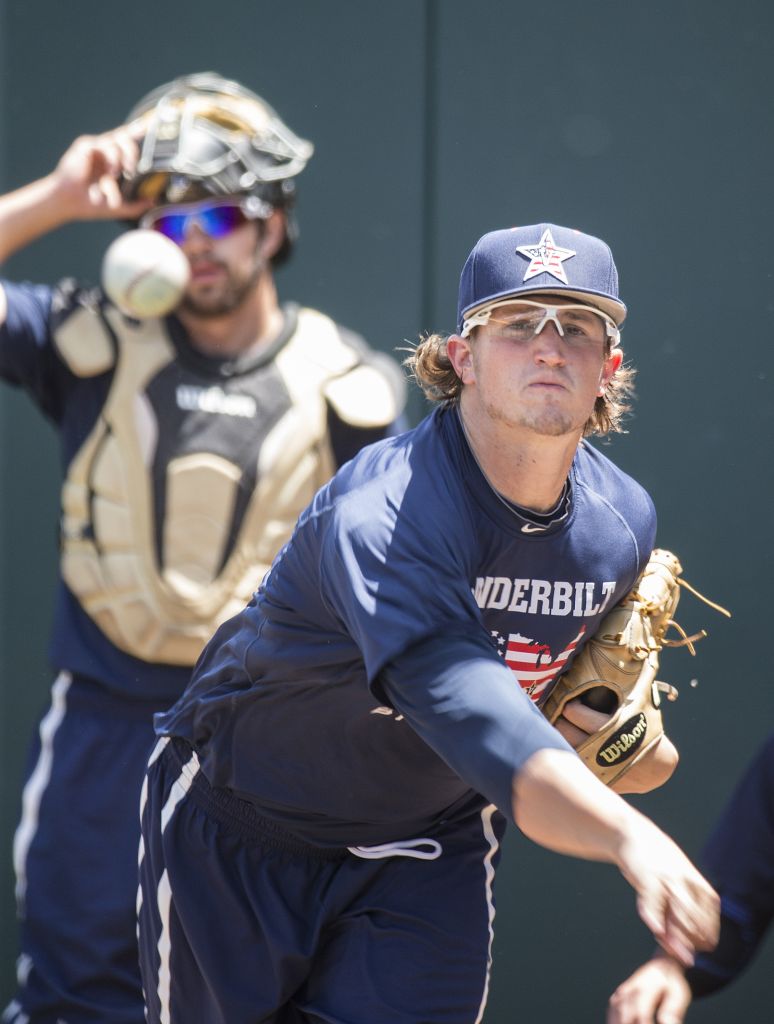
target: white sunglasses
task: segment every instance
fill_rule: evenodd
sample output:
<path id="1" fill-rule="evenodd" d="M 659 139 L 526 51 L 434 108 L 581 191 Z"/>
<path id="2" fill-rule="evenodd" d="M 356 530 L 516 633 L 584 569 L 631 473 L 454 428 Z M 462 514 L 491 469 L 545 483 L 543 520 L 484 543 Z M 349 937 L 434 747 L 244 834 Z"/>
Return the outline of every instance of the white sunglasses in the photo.
<path id="1" fill-rule="evenodd" d="M 464 320 L 460 337 L 467 338 L 474 327 L 494 323 L 503 326 L 515 341 L 529 342 L 542 331 L 549 321 L 553 323 L 561 337 L 592 340 L 600 324 L 612 348 L 620 344 L 620 330 L 609 315 L 593 306 L 577 303 L 554 305 L 530 300 L 506 299 L 480 309 Z M 510 311 L 506 318 L 496 318 L 491 315 L 496 310 L 506 308 Z"/>

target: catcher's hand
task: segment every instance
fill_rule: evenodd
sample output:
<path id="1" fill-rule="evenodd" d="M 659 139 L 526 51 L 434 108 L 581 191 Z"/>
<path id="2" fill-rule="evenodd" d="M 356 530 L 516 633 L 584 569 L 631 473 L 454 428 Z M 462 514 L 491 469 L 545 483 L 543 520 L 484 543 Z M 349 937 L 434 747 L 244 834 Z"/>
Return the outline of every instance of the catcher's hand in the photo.
<path id="1" fill-rule="evenodd" d="M 689 637 L 673 619 L 682 585 L 726 616 L 731 613 L 704 598 L 680 578 L 683 569 L 674 553 L 655 548 L 643 572 L 626 598 L 611 610 L 574 660 L 569 670 L 557 680 L 542 709 L 551 723 L 556 724 L 568 703 L 578 699 L 590 708 L 607 716 L 603 725 L 576 746 L 577 753 L 591 770 L 607 785 L 612 785 L 645 755 L 664 733 L 660 704 L 662 692 L 671 700 L 677 699 L 677 689 L 656 679 L 659 666 L 659 653 L 663 646 L 686 646 L 694 654 L 693 642 L 707 635 L 704 631 Z M 680 639 L 666 638 L 670 626 L 677 630 Z"/>

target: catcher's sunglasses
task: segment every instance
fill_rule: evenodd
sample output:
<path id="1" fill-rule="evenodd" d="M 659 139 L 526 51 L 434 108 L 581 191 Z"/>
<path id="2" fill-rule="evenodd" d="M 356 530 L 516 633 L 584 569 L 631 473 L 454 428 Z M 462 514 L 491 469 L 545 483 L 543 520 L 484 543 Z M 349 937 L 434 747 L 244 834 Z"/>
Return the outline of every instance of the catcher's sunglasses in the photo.
<path id="1" fill-rule="evenodd" d="M 140 221 L 139 227 L 158 231 L 179 245 L 183 243 L 194 224 L 211 238 L 220 239 L 252 220 L 267 218 L 272 211 L 270 206 L 255 196 L 239 198 L 231 197 L 220 200 L 207 200 L 186 204 L 177 204 L 157 207 L 144 214 Z"/>
<path id="2" fill-rule="evenodd" d="M 464 321 L 461 337 L 468 337 L 475 326 L 490 324 L 497 325 L 500 334 L 518 343 L 528 343 L 538 335 L 549 322 L 553 323 L 559 335 L 569 341 L 583 342 L 600 340 L 600 328 L 613 348 L 620 342 L 620 332 L 612 318 L 603 311 L 589 305 L 574 303 L 554 305 L 528 300 L 504 300 L 475 312 Z"/>

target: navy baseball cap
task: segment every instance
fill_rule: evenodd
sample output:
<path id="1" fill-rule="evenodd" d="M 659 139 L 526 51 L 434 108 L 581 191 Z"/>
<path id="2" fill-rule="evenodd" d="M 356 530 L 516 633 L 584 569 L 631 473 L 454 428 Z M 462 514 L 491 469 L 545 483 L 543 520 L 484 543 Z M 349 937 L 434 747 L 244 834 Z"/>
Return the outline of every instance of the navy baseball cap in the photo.
<path id="1" fill-rule="evenodd" d="M 626 305 L 618 298 L 618 276 L 610 248 L 602 240 L 574 229 L 544 223 L 530 226 L 508 228 L 487 233 L 476 243 L 463 268 L 460 281 L 458 305 L 458 331 L 462 332 L 465 320 L 473 313 L 494 302 L 535 293 L 549 293 L 588 303 L 606 312 L 619 327 L 626 315 Z"/>

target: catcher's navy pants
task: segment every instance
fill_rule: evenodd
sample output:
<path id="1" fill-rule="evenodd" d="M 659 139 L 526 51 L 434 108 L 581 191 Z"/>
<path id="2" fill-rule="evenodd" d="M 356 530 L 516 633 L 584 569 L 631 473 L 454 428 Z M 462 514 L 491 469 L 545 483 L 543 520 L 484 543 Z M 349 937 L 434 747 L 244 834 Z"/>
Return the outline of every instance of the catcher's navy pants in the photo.
<path id="1" fill-rule="evenodd" d="M 92 681 L 62 672 L 53 684 L 51 706 L 43 716 L 31 752 L 23 795 L 21 820 L 14 839 L 17 902 L 20 921 L 20 953 L 17 963 L 18 986 L 16 995 L 1 1017 L 5 1024 L 145 1024 L 136 937 L 137 854 L 139 839 L 138 807 L 145 768 L 154 740 L 151 715 L 160 709 L 156 702 L 134 701 L 114 697 Z"/>
<path id="2" fill-rule="evenodd" d="M 493 913 L 492 882 L 505 820 L 491 807 L 446 832 L 418 842 L 361 849 L 360 856 L 346 850 L 312 848 L 257 816 L 253 808 L 226 791 L 209 788 L 192 750 L 183 742 L 161 740 L 151 758 L 142 800 L 139 913 L 140 960 L 149 1024 L 302 1024 L 471 1024 L 482 1019 L 488 989 Z"/>

